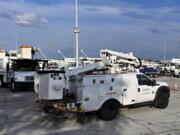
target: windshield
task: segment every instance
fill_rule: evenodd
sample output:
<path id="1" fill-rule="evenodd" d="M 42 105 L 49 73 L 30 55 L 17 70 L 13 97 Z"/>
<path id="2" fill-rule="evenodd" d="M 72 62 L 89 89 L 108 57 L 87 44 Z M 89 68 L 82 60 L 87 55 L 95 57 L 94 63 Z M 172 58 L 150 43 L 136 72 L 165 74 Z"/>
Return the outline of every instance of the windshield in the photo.
<path id="1" fill-rule="evenodd" d="M 18 71 L 35 71 L 38 67 L 38 62 L 34 61 L 14 61 L 13 66 L 13 70 Z"/>

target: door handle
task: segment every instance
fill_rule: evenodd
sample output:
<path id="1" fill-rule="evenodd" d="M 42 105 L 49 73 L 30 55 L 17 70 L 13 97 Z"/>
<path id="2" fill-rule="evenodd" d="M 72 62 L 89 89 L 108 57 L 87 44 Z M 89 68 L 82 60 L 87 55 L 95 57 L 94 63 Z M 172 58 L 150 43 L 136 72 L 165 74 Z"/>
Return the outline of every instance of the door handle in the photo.
<path id="1" fill-rule="evenodd" d="M 138 88 L 138 92 L 140 92 L 140 88 Z"/>
<path id="2" fill-rule="evenodd" d="M 122 90 L 125 92 L 128 90 L 126 89 Z"/>

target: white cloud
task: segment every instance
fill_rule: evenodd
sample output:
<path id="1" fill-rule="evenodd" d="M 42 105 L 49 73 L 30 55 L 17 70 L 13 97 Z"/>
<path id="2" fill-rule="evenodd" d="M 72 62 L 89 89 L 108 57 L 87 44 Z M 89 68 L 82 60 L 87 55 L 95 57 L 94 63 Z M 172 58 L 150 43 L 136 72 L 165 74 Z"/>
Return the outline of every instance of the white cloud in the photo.
<path id="1" fill-rule="evenodd" d="M 84 6 L 80 9 L 83 13 L 87 14 L 88 13 L 92 13 L 90 14 L 94 13 L 98 15 L 111 15 L 109 16 L 114 15 L 118 15 L 122 12 L 118 9 L 120 8 L 114 7 L 100 6 Z"/>
<path id="2" fill-rule="evenodd" d="M 36 26 L 40 26 L 48 22 L 48 20 L 44 17 L 38 16 L 37 14 L 33 13 L 22 13 L 24 14 L 20 14 L 16 15 L 15 22 L 16 20 L 16 24 L 26 26 L 30 26 L 35 25 Z"/>

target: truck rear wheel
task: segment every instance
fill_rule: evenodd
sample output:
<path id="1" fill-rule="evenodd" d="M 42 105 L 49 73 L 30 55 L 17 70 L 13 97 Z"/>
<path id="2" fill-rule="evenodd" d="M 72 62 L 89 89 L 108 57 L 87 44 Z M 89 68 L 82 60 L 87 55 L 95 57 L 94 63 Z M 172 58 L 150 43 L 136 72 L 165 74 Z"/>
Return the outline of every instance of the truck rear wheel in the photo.
<path id="1" fill-rule="evenodd" d="M 119 104 L 117 102 L 109 101 L 107 102 L 106 103 L 102 105 L 101 109 L 98 111 L 98 117 L 104 120 L 108 121 L 113 119 L 117 116 L 119 108 Z"/>
<path id="2" fill-rule="evenodd" d="M 0 87 L 3 87 L 4 86 L 3 77 L 0 77 Z"/>
<path id="3" fill-rule="evenodd" d="M 155 101 L 154 106 L 155 104 L 155 107 L 162 109 L 166 108 L 167 107 L 169 102 L 169 98 L 168 94 L 164 93 L 159 93 L 156 98 Z"/>
<path id="4" fill-rule="evenodd" d="M 16 92 L 16 86 L 14 82 L 11 82 L 10 87 L 11 92 Z"/>

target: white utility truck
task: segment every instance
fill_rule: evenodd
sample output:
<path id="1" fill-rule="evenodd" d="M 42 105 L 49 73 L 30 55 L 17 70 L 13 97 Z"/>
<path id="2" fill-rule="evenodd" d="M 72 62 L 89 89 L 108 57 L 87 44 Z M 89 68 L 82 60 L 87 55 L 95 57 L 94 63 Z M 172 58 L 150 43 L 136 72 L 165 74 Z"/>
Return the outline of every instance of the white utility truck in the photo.
<path id="1" fill-rule="evenodd" d="M 75 112 L 78 114 L 87 112 L 96 111 L 99 117 L 105 120 L 110 120 L 114 119 L 117 115 L 120 107 L 143 103 L 149 103 L 154 106 L 160 108 L 166 108 L 168 105 L 170 94 L 170 92 L 167 84 L 163 82 L 157 82 L 148 78 L 148 77 L 141 73 L 136 72 L 136 68 L 139 68 L 141 65 L 141 61 L 131 53 L 126 54 L 105 49 L 102 49 L 100 53 L 103 62 L 94 63 L 90 64 L 80 67 L 72 69 L 65 69 L 61 71 L 53 71 L 55 72 L 47 71 L 38 71 L 35 78 L 35 91 L 37 95 L 37 100 L 41 107 L 45 112 L 54 112 L 58 114 L 63 114 L 66 112 Z"/>
<path id="2" fill-rule="evenodd" d="M 180 65 L 176 65 L 175 69 L 174 70 L 174 76 L 180 77 Z"/>
<path id="3" fill-rule="evenodd" d="M 33 89 L 34 87 L 34 75 L 36 71 L 39 67 L 39 63 L 38 63 L 39 61 L 38 60 L 26 59 L 15 59 L 17 60 L 12 60 L 12 65 L 10 70 L 9 71 L 10 76 L 9 74 L 10 89 L 13 93 L 14 92 L 20 89 L 20 88 Z"/>
<path id="4" fill-rule="evenodd" d="M 174 69 L 173 70 L 174 76 L 180 77 L 180 59 L 172 59 L 171 61 L 174 65 Z"/>

